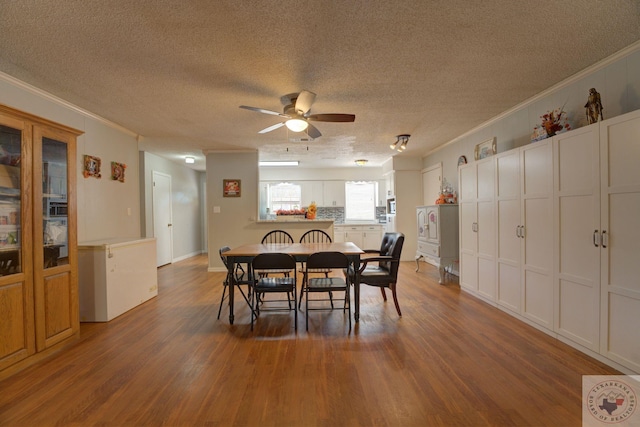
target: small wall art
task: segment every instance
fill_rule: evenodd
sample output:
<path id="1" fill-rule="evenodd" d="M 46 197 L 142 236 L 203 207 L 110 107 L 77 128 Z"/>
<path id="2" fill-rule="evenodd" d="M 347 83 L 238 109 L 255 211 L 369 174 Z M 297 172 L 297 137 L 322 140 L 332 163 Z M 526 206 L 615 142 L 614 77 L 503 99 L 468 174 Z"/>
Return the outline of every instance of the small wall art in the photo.
<path id="1" fill-rule="evenodd" d="M 223 179 L 223 197 L 241 197 L 241 180 L 237 179 Z"/>
<path id="2" fill-rule="evenodd" d="M 494 137 L 490 139 L 482 142 L 476 145 L 474 154 L 475 160 L 479 160 L 496 154 L 496 138 Z"/>
<path id="3" fill-rule="evenodd" d="M 115 180 L 120 182 L 124 182 L 125 180 L 125 174 L 126 164 L 111 161 L 111 168 L 112 180 Z"/>
<path id="4" fill-rule="evenodd" d="M 101 165 L 101 160 L 100 158 L 88 155 L 84 155 L 84 162 L 83 175 L 85 178 L 92 177 L 97 178 L 101 178 L 101 171 L 100 173 Z"/>

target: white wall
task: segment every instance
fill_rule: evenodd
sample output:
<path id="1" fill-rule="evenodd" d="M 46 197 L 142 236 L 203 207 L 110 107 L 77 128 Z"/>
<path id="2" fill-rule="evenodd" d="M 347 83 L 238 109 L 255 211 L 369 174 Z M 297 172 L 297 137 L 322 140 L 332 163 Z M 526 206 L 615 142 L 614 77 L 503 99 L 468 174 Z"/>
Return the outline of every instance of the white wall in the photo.
<path id="1" fill-rule="evenodd" d="M 140 237 L 140 202 L 138 152 L 137 135 L 127 130 L 82 110 L 45 92 L 17 80 L 0 72 L 0 103 L 85 132 L 78 138 L 76 163 L 77 178 L 78 241 L 83 242 L 115 237 L 136 238 Z M 102 179 L 84 178 L 82 174 L 83 158 L 85 154 L 100 157 L 102 166 Z M 112 161 L 126 164 L 125 183 L 112 180 L 110 167 Z"/>
<path id="2" fill-rule="evenodd" d="M 143 237 L 154 237 L 153 222 L 153 184 L 152 177 L 153 171 L 161 172 L 171 177 L 172 196 L 173 252 L 174 262 L 205 252 L 205 236 L 203 216 L 203 202 L 204 198 L 203 187 L 204 174 L 161 157 L 147 152 L 140 152 L 140 167 L 141 173 L 140 184 L 143 197 L 141 221 L 141 226 Z"/>
<path id="3" fill-rule="evenodd" d="M 574 130 L 587 124 L 584 105 L 587 101 L 589 89 L 593 87 L 600 93 L 604 107 L 603 114 L 605 118 L 611 118 L 640 108 L 640 41 L 566 80 L 465 134 L 451 141 L 446 145 L 423 157 L 423 167 L 427 167 L 443 162 L 443 177 L 457 188 L 457 160 L 460 155 L 465 155 L 469 163 L 474 161 L 474 151 L 475 145 L 495 136 L 497 140 L 497 152 L 503 152 L 530 143 L 530 137 L 535 126 L 540 124 L 540 116 L 549 111 L 563 106 L 568 113 L 569 122 Z"/>

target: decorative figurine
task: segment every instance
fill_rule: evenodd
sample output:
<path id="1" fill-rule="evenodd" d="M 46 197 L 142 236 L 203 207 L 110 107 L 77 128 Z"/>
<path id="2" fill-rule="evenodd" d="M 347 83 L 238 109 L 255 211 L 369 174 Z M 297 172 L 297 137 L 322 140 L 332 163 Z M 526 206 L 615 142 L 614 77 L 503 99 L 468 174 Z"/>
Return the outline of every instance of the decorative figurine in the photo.
<path id="1" fill-rule="evenodd" d="M 594 87 L 589 90 L 589 95 L 587 103 L 585 105 L 587 119 L 589 124 L 597 123 L 599 120 L 603 120 L 603 108 L 600 95 Z"/>

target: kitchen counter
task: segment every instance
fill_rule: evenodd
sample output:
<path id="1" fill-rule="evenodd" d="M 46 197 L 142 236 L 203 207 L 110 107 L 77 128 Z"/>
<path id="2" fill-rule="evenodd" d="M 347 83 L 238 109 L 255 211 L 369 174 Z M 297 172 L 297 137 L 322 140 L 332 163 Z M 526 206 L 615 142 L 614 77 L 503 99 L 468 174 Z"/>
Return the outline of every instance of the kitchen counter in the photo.
<path id="1" fill-rule="evenodd" d="M 256 223 L 268 223 L 270 224 L 287 223 L 332 223 L 335 221 L 333 220 L 313 219 L 313 220 L 298 218 L 291 218 L 293 219 L 261 220 L 257 220 Z"/>

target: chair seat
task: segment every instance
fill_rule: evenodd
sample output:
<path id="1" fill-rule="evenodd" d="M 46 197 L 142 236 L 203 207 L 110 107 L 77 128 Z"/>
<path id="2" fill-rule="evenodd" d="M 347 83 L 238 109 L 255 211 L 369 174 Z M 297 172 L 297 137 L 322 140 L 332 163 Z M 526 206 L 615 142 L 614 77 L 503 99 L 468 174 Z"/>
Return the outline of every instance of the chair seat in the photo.
<path id="1" fill-rule="evenodd" d="M 254 287 L 254 290 L 258 292 L 282 292 L 288 289 L 293 289 L 296 283 L 295 278 L 289 277 L 265 277 L 260 279 Z M 271 269 L 269 272 L 273 272 Z"/>
<path id="2" fill-rule="evenodd" d="M 307 287 L 309 292 L 318 291 L 330 291 L 334 289 L 343 289 L 347 286 L 346 282 L 343 278 L 337 277 L 325 277 L 321 278 L 315 278 L 309 279 L 307 283 Z"/>
<path id="3" fill-rule="evenodd" d="M 332 270 L 328 268 L 311 268 L 309 269 L 300 269 L 300 272 L 303 273 L 307 272 L 312 273 L 330 273 Z"/>
<path id="4" fill-rule="evenodd" d="M 390 274 L 389 270 L 376 265 L 367 265 L 365 269 L 361 272 L 361 278 L 363 277 L 376 276 L 390 276 Z"/>

